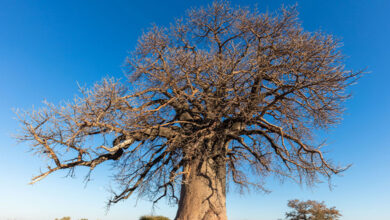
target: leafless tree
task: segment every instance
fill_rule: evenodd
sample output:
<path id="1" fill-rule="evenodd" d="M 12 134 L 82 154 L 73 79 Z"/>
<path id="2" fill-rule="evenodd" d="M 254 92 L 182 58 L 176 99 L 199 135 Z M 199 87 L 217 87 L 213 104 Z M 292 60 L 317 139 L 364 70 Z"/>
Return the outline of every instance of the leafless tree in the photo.
<path id="1" fill-rule="evenodd" d="M 80 97 L 61 106 L 49 104 L 42 110 L 19 114 L 24 131 L 18 139 L 31 143 L 33 151 L 50 159 L 47 169 L 33 179 L 32 184 L 56 171 L 83 166 L 93 168 L 107 161 L 112 161 L 116 171 L 115 178 L 121 186 L 118 192 L 113 194 L 110 204 L 126 199 L 135 192 L 142 196 L 151 196 L 155 202 L 166 196 L 179 203 L 176 220 L 201 219 L 227 219 L 225 200 L 227 181 L 242 187 L 262 188 L 263 179 L 270 174 L 292 178 L 300 182 L 315 183 L 321 175 L 328 177 L 343 170 L 326 160 L 318 144 L 313 137 L 313 131 L 327 128 L 338 122 L 343 102 L 349 97 L 345 90 L 361 73 L 345 70 L 338 42 L 332 36 L 317 32 L 312 33 L 303 30 L 298 20 L 295 8 L 283 8 L 279 12 L 262 14 L 249 8 L 232 7 L 226 2 L 215 2 L 207 7 L 190 10 L 185 18 L 177 20 L 168 28 L 154 26 L 140 38 L 137 48 L 127 59 L 129 81 L 124 83 L 114 79 L 106 79 L 89 89 L 83 89 Z"/>
<path id="2" fill-rule="evenodd" d="M 286 218 L 289 220 L 338 220 L 341 215 L 339 211 L 335 207 L 329 208 L 328 209 L 324 203 L 325 202 L 318 202 L 311 200 L 306 201 L 302 201 L 302 202 L 296 199 L 294 200 L 290 200 L 288 203 L 288 207 L 292 208 L 294 210 L 286 213 Z"/>

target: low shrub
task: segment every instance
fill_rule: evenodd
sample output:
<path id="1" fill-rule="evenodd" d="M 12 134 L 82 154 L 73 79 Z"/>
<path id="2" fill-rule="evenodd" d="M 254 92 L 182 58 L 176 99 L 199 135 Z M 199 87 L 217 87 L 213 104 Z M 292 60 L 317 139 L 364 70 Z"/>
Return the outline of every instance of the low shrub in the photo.
<path id="1" fill-rule="evenodd" d="M 143 216 L 138 220 L 170 220 L 169 218 L 162 216 Z"/>

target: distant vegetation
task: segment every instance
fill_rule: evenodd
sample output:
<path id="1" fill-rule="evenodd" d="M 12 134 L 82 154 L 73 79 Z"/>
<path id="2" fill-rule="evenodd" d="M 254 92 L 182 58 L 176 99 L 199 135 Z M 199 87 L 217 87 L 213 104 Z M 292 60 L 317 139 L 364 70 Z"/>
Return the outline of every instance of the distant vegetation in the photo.
<path id="1" fill-rule="evenodd" d="M 286 219 L 289 220 L 338 220 L 341 215 L 339 211 L 334 207 L 329 208 L 323 203 L 325 202 L 319 202 L 311 200 L 305 201 L 300 201 L 296 199 L 294 200 L 290 200 L 288 203 L 288 207 L 289 207 L 294 210 L 286 213 Z"/>
<path id="2" fill-rule="evenodd" d="M 71 220 L 71 217 L 67 216 L 68 217 L 63 217 L 59 219 L 57 218 L 54 219 L 57 220 Z M 82 218 L 79 220 L 89 220 L 86 218 Z"/>
<path id="3" fill-rule="evenodd" d="M 170 220 L 169 218 L 162 216 L 143 216 L 138 220 Z M 65 217 L 63 217 L 59 219 L 57 218 L 54 219 L 56 220 L 71 220 L 71 217 L 67 216 Z M 86 218 L 82 218 L 79 220 L 89 220 Z"/>
<path id="4" fill-rule="evenodd" d="M 71 217 L 67 216 L 68 217 L 63 217 L 59 219 L 57 218 L 54 220 L 71 220 Z"/>
<path id="5" fill-rule="evenodd" d="M 162 216 L 143 216 L 138 220 L 170 220 L 169 218 Z"/>

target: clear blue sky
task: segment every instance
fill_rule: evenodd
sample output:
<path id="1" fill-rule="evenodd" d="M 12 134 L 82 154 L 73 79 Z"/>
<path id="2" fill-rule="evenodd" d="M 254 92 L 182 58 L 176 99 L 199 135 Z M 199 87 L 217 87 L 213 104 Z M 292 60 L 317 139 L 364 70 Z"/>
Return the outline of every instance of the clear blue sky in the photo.
<path id="1" fill-rule="evenodd" d="M 75 219 L 85 217 L 91 220 L 136 220 L 141 215 L 151 213 L 151 204 L 142 200 L 131 199 L 113 207 L 106 216 L 104 208 L 105 202 L 109 195 L 108 190 L 110 173 L 107 167 L 100 167 L 86 188 L 82 180 L 86 170 L 80 170 L 75 178 L 63 178 L 66 173 L 57 173 L 32 186 L 27 185 L 31 177 L 39 172 L 39 168 L 45 166 L 43 158 L 33 157 L 25 144 L 16 144 L 11 136 L 18 128 L 12 108 L 30 109 L 33 105 L 39 107 L 44 99 L 56 103 L 64 99 L 72 99 L 77 90 L 77 82 L 88 85 L 106 76 L 123 77 L 121 66 L 128 52 L 134 49 L 138 36 L 153 23 L 166 26 L 176 17 L 182 16 L 189 7 L 208 4 L 205 0 L 106 1 L 94 0 L 40 1 L 0 0 L 0 220 L 16 219 L 21 220 L 51 220 L 56 217 L 71 216 Z M 275 220 L 282 217 L 287 208 L 285 203 L 290 199 L 311 199 L 323 201 L 340 209 L 345 220 L 390 220 L 390 194 L 390 48 L 390 0 L 303 0 L 298 2 L 300 17 L 305 29 L 312 31 L 320 29 L 341 38 L 344 43 L 343 51 L 348 57 L 347 68 L 356 70 L 366 68 L 372 73 L 363 77 L 358 84 L 351 87 L 354 97 L 348 101 L 344 119 L 338 127 L 326 133 L 329 145 L 330 157 L 341 164 L 354 164 L 342 177 L 333 178 L 334 189 L 330 191 L 326 182 L 313 188 L 301 187 L 287 180 L 284 184 L 269 178 L 267 186 L 273 193 L 267 194 L 253 192 L 242 196 L 232 190 L 227 198 L 229 220 Z M 284 4 L 295 4 L 296 1 L 266 0 L 233 1 L 240 5 L 258 5 L 261 11 L 272 11 Z M 173 217 L 177 208 L 160 203 L 154 213 Z"/>

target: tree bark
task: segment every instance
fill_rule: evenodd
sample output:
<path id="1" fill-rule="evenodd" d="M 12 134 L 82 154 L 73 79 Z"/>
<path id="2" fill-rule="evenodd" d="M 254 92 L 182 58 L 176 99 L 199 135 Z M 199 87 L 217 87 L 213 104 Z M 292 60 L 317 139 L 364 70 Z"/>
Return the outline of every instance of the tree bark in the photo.
<path id="1" fill-rule="evenodd" d="M 195 160 L 185 166 L 184 171 L 189 173 L 183 179 L 179 204 L 177 214 L 175 220 L 227 220 L 226 207 L 226 171 L 225 158 L 222 156 L 216 159 L 208 159 L 207 161 Z"/>

